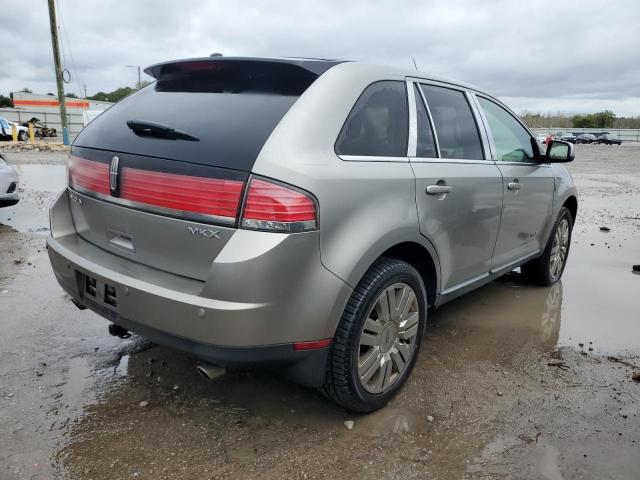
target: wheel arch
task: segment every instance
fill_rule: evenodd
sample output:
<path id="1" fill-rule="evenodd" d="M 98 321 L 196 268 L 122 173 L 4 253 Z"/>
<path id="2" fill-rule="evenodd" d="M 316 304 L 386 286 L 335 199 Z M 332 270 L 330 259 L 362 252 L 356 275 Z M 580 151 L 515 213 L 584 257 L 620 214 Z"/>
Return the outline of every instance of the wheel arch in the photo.
<path id="1" fill-rule="evenodd" d="M 427 293 L 428 305 L 434 305 L 440 290 L 441 268 L 437 251 L 430 240 L 417 232 L 414 236 L 405 230 L 401 236 L 396 232 L 389 232 L 393 235 L 381 238 L 374 245 L 370 245 L 366 252 L 360 257 L 360 261 L 353 265 L 348 274 L 347 282 L 354 288 L 374 264 L 378 260 L 382 257 L 392 258 L 406 262 L 418 270 L 424 282 Z"/>
<path id="2" fill-rule="evenodd" d="M 420 274 L 423 280 L 427 294 L 427 300 L 429 305 L 435 305 L 436 300 L 439 290 L 439 266 L 436 262 L 431 252 L 424 246 L 416 242 L 408 241 L 394 245 L 383 252 L 376 260 L 381 257 L 385 257 L 392 258 L 406 262 L 415 268 Z"/>
<path id="3" fill-rule="evenodd" d="M 578 202 L 576 197 L 572 195 L 568 196 L 563 203 L 563 207 L 565 207 L 570 211 L 572 218 L 572 223 L 575 224 L 576 216 L 577 216 Z"/>

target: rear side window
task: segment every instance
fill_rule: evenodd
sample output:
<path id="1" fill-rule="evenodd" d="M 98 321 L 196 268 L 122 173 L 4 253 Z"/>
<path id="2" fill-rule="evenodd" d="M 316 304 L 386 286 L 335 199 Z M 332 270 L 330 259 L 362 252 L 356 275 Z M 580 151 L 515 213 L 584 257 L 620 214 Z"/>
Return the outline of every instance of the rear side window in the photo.
<path id="1" fill-rule="evenodd" d="M 380 81 L 368 86 L 361 95 L 352 109 L 337 139 L 335 149 L 337 154 L 342 155 L 397 157 L 407 156 L 408 127 L 408 111 L 406 89 L 405 83 L 401 81 Z"/>
<path id="2" fill-rule="evenodd" d="M 414 85 L 415 91 L 417 122 L 417 143 L 416 156 L 424 158 L 435 158 L 437 155 L 432 128 L 422 97 L 416 84 Z"/>
<path id="3" fill-rule="evenodd" d="M 531 162 L 534 157 L 533 145 L 532 138 L 522 125 L 506 110 L 495 103 L 483 97 L 477 97 L 487 119 L 494 141 L 498 161 L 515 162 Z"/>
<path id="4" fill-rule="evenodd" d="M 422 84 L 421 87 L 426 99 L 433 119 L 442 158 L 480 160 L 484 158 L 479 132 L 470 107 L 463 92 L 442 87 Z"/>

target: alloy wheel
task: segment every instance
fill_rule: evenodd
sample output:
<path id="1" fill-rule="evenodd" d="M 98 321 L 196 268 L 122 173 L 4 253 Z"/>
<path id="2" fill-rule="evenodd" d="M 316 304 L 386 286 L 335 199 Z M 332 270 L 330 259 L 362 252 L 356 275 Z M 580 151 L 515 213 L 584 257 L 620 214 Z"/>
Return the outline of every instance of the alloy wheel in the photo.
<path id="1" fill-rule="evenodd" d="M 360 334 L 358 354 L 358 375 L 362 386 L 368 393 L 377 394 L 389 391 L 403 376 L 410 363 L 416 349 L 420 315 L 419 306 L 416 294 L 412 287 L 405 283 L 395 283 L 382 291 L 369 311 Z"/>
<path id="2" fill-rule="evenodd" d="M 561 274 L 567 257 L 569 245 L 569 237 L 570 231 L 568 219 L 563 218 L 558 225 L 554 237 L 550 258 L 550 274 L 553 281 L 557 280 Z"/>

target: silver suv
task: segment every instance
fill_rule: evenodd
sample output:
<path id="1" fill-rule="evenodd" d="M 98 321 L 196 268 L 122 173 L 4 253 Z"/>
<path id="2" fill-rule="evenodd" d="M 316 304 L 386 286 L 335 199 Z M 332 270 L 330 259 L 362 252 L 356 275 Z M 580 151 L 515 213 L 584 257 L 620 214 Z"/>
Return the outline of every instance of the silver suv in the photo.
<path id="1" fill-rule="evenodd" d="M 429 311 L 520 266 L 524 277 L 543 286 L 556 282 L 563 273 L 577 210 L 577 194 L 569 173 L 559 163 L 573 160 L 573 145 L 553 140 L 545 151 L 522 122 L 501 102 L 475 88 L 408 71 L 360 63 L 321 60 L 212 57 L 166 62 L 145 69 L 156 81 L 112 107 L 89 124 L 75 140 L 70 155 L 69 186 L 52 205 L 48 252 L 57 279 L 79 307 L 88 308 L 112 321 L 111 332 L 120 336 L 132 331 L 160 344 L 188 351 L 207 363 L 224 367 L 272 366 L 301 384 L 320 388 L 328 397 L 353 411 L 370 411 L 381 407 L 401 388 L 415 364 Z"/>

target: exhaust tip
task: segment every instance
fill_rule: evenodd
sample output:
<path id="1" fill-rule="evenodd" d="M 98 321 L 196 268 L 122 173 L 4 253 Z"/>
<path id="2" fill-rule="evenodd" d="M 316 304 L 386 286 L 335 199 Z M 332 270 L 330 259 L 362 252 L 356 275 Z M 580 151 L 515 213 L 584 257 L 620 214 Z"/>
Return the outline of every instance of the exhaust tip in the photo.
<path id="1" fill-rule="evenodd" d="M 207 380 L 213 380 L 225 374 L 226 373 L 226 369 L 222 367 L 217 366 L 208 364 L 196 364 L 196 370 L 199 375 Z"/>

